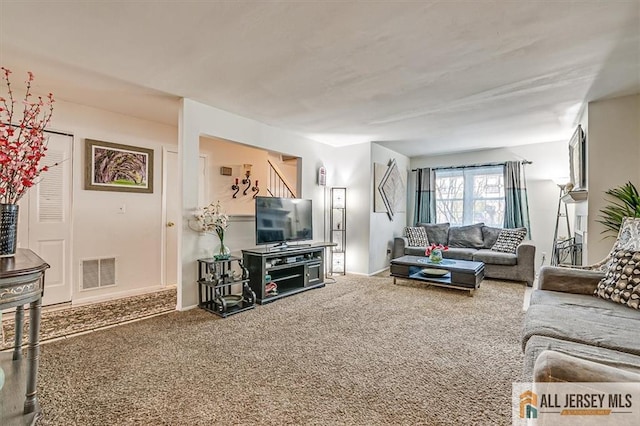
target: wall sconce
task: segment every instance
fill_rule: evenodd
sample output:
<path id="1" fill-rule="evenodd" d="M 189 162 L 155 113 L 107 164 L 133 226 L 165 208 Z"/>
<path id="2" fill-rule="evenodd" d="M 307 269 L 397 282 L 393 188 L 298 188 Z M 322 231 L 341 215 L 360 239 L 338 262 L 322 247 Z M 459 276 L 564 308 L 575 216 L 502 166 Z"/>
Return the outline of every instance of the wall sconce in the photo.
<path id="1" fill-rule="evenodd" d="M 250 188 L 254 193 L 253 198 L 255 198 L 260 190 L 258 186 L 258 182 L 256 179 L 254 187 L 252 186 L 251 179 L 250 180 L 252 164 L 243 164 L 244 173 L 244 177 L 241 181 L 242 185 L 246 185 L 243 191 L 243 195 L 246 195 Z M 237 195 L 240 189 L 240 179 L 235 177 L 235 183 L 230 187 L 234 192 L 232 197 L 237 199 Z"/>
<path id="2" fill-rule="evenodd" d="M 238 193 L 240 188 L 238 184 L 239 183 L 239 179 L 237 178 L 235 178 L 235 184 L 234 184 L 230 187 L 235 191 L 232 197 L 235 198 L 236 198 L 237 194 Z"/>
<path id="3" fill-rule="evenodd" d="M 243 194 L 243 195 L 247 195 L 247 192 L 251 186 L 250 173 L 250 169 L 247 169 L 245 172 L 245 176 L 246 176 L 242 181 L 243 186 L 245 184 L 248 186 L 244 189 Z"/>

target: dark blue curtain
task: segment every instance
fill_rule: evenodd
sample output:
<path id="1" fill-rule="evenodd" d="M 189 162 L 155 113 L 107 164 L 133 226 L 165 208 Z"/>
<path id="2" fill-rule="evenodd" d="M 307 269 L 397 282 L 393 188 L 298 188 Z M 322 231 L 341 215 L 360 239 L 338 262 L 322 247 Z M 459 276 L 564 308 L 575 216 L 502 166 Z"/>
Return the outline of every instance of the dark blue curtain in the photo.
<path id="1" fill-rule="evenodd" d="M 435 174 L 433 170 L 429 168 L 424 168 L 416 170 L 416 193 L 415 204 L 414 223 L 435 223 L 436 219 L 435 198 Z"/>
<path id="2" fill-rule="evenodd" d="M 526 186 L 526 180 L 524 170 L 524 165 L 519 161 L 509 161 L 505 163 L 504 174 L 505 196 L 505 211 L 504 228 L 518 228 L 523 227 L 527 229 L 527 237 L 531 238 L 527 191 Z"/>

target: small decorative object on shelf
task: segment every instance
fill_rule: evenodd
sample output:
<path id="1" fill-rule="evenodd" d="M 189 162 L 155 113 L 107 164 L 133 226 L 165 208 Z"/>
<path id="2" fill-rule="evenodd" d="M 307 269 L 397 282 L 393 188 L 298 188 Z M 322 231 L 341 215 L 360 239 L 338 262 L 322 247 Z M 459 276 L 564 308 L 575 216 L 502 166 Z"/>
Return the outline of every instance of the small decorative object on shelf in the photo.
<path id="1" fill-rule="evenodd" d="M 433 263 L 441 263 L 443 259 L 443 251 L 448 250 L 448 246 L 445 246 L 441 244 L 433 244 L 425 249 L 425 256 L 429 257 L 429 260 Z"/>
<path id="2" fill-rule="evenodd" d="M 28 72 L 24 97 L 21 102 L 15 100 L 9 77 L 11 73 L 9 69 L 1 67 L 6 87 L 6 98 L 0 94 L 0 205 L 2 206 L 0 220 L 0 257 L 9 257 L 15 254 L 17 238 L 18 201 L 22 198 L 28 189 L 38 183 L 40 174 L 47 171 L 49 167 L 40 165 L 41 160 L 45 157 L 47 148 L 47 138 L 44 133 L 46 127 L 50 122 L 53 111 L 54 98 L 50 92 L 45 98 L 39 97 L 35 98 L 31 91 L 31 87 L 34 77 L 32 73 Z M 14 110 L 15 105 L 23 105 L 23 113 L 19 115 Z"/>
<path id="3" fill-rule="evenodd" d="M 230 258 L 230 249 L 224 244 L 225 231 L 228 226 L 229 216 L 221 211 L 223 210 L 219 200 L 215 204 L 213 203 L 201 210 L 195 213 L 196 221 L 198 225 L 198 231 L 208 233 L 215 232 L 219 239 L 219 244 L 214 251 L 213 256 L 216 260 L 225 260 Z"/>
<path id="4" fill-rule="evenodd" d="M 270 282 L 265 285 L 265 295 L 268 296 L 274 296 L 278 294 L 277 287 L 277 283 L 273 282 Z"/>

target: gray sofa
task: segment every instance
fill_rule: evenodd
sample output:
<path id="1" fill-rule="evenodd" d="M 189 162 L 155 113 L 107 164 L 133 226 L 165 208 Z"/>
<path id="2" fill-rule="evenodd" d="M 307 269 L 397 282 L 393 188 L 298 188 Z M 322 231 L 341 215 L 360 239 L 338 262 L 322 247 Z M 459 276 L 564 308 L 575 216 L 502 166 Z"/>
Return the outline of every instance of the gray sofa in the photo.
<path id="1" fill-rule="evenodd" d="M 523 241 L 517 248 L 515 254 L 494 251 L 490 249 L 495 243 L 502 228 L 488 227 L 481 223 L 467 226 L 450 226 L 446 223 L 442 224 L 427 224 L 420 223 L 416 225 L 425 227 L 429 243 L 448 245 L 449 249 L 443 252 L 445 258 L 460 260 L 482 261 L 485 265 L 485 277 L 499 279 L 526 282 L 528 286 L 532 286 L 535 276 L 535 246 L 529 241 Z M 395 237 L 392 252 L 393 259 L 406 255 L 425 256 L 425 247 L 419 247 L 409 246 L 407 237 Z"/>
<path id="2" fill-rule="evenodd" d="M 640 381 L 640 311 L 597 297 L 593 295 L 598 283 L 604 276 L 604 272 L 545 266 L 541 268 L 537 285 L 532 294 L 523 325 L 522 346 L 525 354 L 524 377 L 525 381 L 548 382 L 564 381 L 571 382 L 601 382 Z"/>

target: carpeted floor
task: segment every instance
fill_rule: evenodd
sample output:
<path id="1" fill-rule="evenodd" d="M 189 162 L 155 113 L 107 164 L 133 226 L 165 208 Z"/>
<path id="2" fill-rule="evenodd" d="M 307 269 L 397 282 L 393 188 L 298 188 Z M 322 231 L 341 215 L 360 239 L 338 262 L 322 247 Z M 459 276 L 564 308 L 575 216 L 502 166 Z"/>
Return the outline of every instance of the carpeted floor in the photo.
<path id="1" fill-rule="evenodd" d="M 83 306 L 50 310 L 44 308 L 41 317 L 40 341 L 42 342 L 89 331 L 155 315 L 165 312 L 175 311 L 176 303 L 176 288 L 172 287 L 161 291 Z M 0 341 L 0 350 L 14 347 L 15 326 L 14 314 L 3 316 L 2 325 L 4 341 Z M 28 306 L 25 306 L 26 317 L 24 328 L 23 341 L 26 345 L 29 333 Z"/>
<path id="2" fill-rule="evenodd" d="M 322 289 L 309 291 L 223 319 L 199 309 L 172 313 L 42 345 L 39 391 L 44 417 L 38 424 L 181 425 L 239 424 L 308 425 L 375 425 L 379 424 L 430 425 L 511 425 L 511 383 L 519 380 L 523 358 L 519 344 L 524 287 L 519 284 L 486 280 L 472 299 L 466 292 L 406 285 L 392 285 L 389 277 L 346 276 Z"/>

